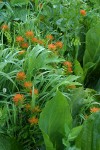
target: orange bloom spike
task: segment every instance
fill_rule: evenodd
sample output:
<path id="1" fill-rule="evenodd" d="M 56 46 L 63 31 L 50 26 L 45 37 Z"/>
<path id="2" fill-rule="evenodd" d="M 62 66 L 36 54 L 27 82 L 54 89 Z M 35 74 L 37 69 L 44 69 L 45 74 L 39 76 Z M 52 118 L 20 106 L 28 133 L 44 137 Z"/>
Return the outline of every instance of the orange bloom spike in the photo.
<path id="1" fill-rule="evenodd" d="M 16 42 L 20 43 L 24 41 L 24 38 L 21 36 L 17 36 L 16 38 Z"/>
<path id="2" fill-rule="evenodd" d="M 80 10 L 80 14 L 83 16 L 86 16 L 86 11 L 84 10 Z"/>
<path id="3" fill-rule="evenodd" d="M 38 40 L 35 36 L 33 39 L 32 37 L 32 42 L 38 43 Z"/>
<path id="4" fill-rule="evenodd" d="M 44 41 L 42 40 L 38 40 L 38 42 L 40 45 L 44 45 Z"/>
<path id="5" fill-rule="evenodd" d="M 37 95 L 38 95 L 39 91 L 38 93 L 38 89 L 34 89 L 34 94 Z"/>
<path id="6" fill-rule="evenodd" d="M 49 44 L 48 47 L 48 49 L 52 50 L 56 50 L 56 45 L 54 44 Z"/>
<path id="7" fill-rule="evenodd" d="M 56 47 L 61 49 L 63 47 L 63 43 L 60 41 L 59 41 L 55 43 Z"/>
<path id="8" fill-rule="evenodd" d="M 13 96 L 13 100 L 15 103 L 16 104 L 20 103 L 18 102 L 23 102 L 24 98 L 24 95 L 22 94 L 15 94 L 14 98 Z"/>
<path id="9" fill-rule="evenodd" d="M 22 43 L 21 46 L 23 48 L 28 48 L 29 44 L 28 46 L 28 43 Z"/>
<path id="10" fill-rule="evenodd" d="M 31 125 L 39 123 L 38 122 L 38 118 L 34 117 L 30 118 L 28 119 L 30 120 L 28 120 Z"/>
<path id="11" fill-rule="evenodd" d="M 28 38 L 32 38 L 34 35 L 33 31 L 27 31 L 25 34 L 26 37 Z"/>
<path id="12" fill-rule="evenodd" d="M 25 107 L 27 111 L 31 109 L 31 105 L 30 104 L 26 104 Z"/>
<path id="13" fill-rule="evenodd" d="M 16 76 L 16 79 L 19 80 L 24 80 L 26 77 L 25 73 L 21 71 L 22 72 L 18 72 Z"/>
<path id="14" fill-rule="evenodd" d="M 36 106 L 32 111 L 33 112 L 40 112 L 41 111 L 39 107 L 40 106 Z"/>
<path id="15" fill-rule="evenodd" d="M 55 38 L 51 35 L 48 35 L 45 37 L 49 40 L 53 40 Z"/>
<path id="16" fill-rule="evenodd" d="M 93 113 L 100 111 L 100 108 L 94 107 L 92 108 L 90 108 L 90 112 Z"/>
<path id="17" fill-rule="evenodd" d="M 72 67 L 72 63 L 68 61 L 64 61 L 66 62 L 63 62 L 63 65 L 68 67 L 71 68 Z"/>
<path id="18" fill-rule="evenodd" d="M 7 24 L 3 24 L 5 25 L 2 25 L 1 29 L 5 31 L 7 31 L 9 28 Z"/>
<path id="19" fill-rule="evenodd" d="M 29 90 L 32 86 L 32 82 L 28 81 L 24 83 L 24 87 L 27 88 L 29 88 Z"/>
<path id="20" fill-rule="evenodd" d="M 72 71 L 73 73 L 72 68 L 69 67 L 67 68 L 69 73 L 72 73 Z"/>

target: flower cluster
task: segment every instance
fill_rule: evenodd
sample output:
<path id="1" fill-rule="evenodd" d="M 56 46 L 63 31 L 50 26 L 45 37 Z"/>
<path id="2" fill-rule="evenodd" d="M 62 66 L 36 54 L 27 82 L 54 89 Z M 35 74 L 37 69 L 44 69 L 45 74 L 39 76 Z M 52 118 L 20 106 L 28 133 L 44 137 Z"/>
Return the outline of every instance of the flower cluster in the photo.
<path id="1" fill-rule="evenodd" d="M 68 73 L 72 73 L 73 72 L 72 69 L 72 63 L 68 61 L 64 61 L 66 62 L 63 62 L 63 64 L 67 69 Z"/>
<path id="2" fill-rule="evenodd" d="M 86 16 L 86 11 L 84 10 L 80 10 L 80 14 L 83 16 Z"/>
<path id="3" fill-rule="evenodd" d="M 100 111 L 100 108 L 96 107 L 92 107 L 94 108 L 90 108 L 90 112 L 93 113 Z"/>
<path id="4" fill-rule="evenodd" d="M 24 97 L 24 95 L 22 94 L 17 93 L 19 94 L 15 94 L 13 98 L 14 103 L 17 105 L 20 103 L 23 103 Z"/>
<path id="5" fill-rule="evenodd" d="M 9 28 L 7 24 L 3 24 L 1 27 L 2 30 L 5 31 L 9 30 Z"/>
<path id="6" fill-rule="evenodd" d="M 16 78 L 18 80 L 25 80 L 26 76 L 24 72 L 21 71 L 17 73 Z"/>
<path id="7" fill-rule="evenodd" d="M 37 124 L 38 122 L 38 118 L 37 118 L 33 116 L 34 117 L 29 118 L 28 120 L 31 125 Z"/>

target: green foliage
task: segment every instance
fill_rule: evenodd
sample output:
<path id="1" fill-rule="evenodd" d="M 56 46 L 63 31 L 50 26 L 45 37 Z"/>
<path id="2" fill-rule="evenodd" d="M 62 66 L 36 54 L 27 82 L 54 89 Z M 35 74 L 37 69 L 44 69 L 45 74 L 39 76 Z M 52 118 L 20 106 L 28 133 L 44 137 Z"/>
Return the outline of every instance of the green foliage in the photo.
<path id="1" fill-rule="evenodd" d="M 74 63 L 74 71 L 75 75 L 79 76 L 78 82 L 79 81 L 81 83 L 83 83 L 84 79 L 84 75 L 83 68 L 82 68 L 80 63 L 78 62 L 80 61 L 75 60 Z"/>
<path id="2" fill-rule="evenodd" d="M 86 76 L 85 82 L 88 82 L 88 78 L 92 79 L 94 75 L 94 81 L 92 81 L 92 85 L 95 86 L 97 83 L 99 79 L 100 69 L 99 70 L 100 64 L 100 56 L 99 58 L 100 50 L 100 35 L 99 37 L 100 31 L 100 27 L 99 29 L 100 23 L 97 24 L 92 28 L 89 30 L 86 36 L 86 48 L 85 53 L 83 59 L 83 66 L 84 72 L 85 78 Z M 94 73 L 95 71 L 95 75 Z"/>
<path id="3" fill-rule="evenodd" d="M 86 117 L 92 113 L 91 110 L 97 108 L 99 111 L 100 103 L 100 60 L 99 56 L 100 50 L 100 28 L 100 9 L 98 0 L 93 1 L 81 0 L 36 0 L 5 0 L 0 2 L 0 20 L 1 28 L 0 35 L 0 72 L 0 134 L 1 138 L 0 139 L 0 150 L 8 149 L 7 150 L 19 149 L 30 150 L 45 149 L 44 143 L 47 150 L 85 150 L 89 149 L 98 150 L 95 146 L 100 147 L 97 137 L 100 138 L 99 125 L 100 116 L 95 114 L 91 115 L 86 121 Z M 23 147 L 19 147 L 15 139 L 21 143 Z M 85 10 L 86 15 L 82 14 L 79 10 Z M 30 87 L 25 87 L 25 82 L 29 83 Z M 21 99 L 21 94 L 23 94 L 24 99 Z M 89 148 L 87 145 L 87 141 L 89 141 Z M 51 39 L 48 38 L 47 35 L 50 35 Z M 26 43 L 26 48 L 22 45 Z M 25 40 L 20 41 L 21 37 Z M 36 37 L 36 41 L 32 39 Z M 90 89 L 91 87 L 96 90 Z M 58 88 L 61 92 L 57 91 Z M 37 123 L 39 118 L 39 124 Z"/>
<path id="4" fill-rule="evenodd" d="M 86 36 L 86 50 L 84 55 L 83 62 L 84 67 L 89 66 L 87 65 L 91 62 L 92 63 L 94 63 L 94 65 L 99 62 L 100 62 L 99 54 L 100 52 L 100 45 L 99 40 L 100 42 L 100 35 L 99 37 L 100 31 L 100 27 L 99 29 L 100 25 L 99 22 L 96 26 L 95 24 L 95 27 L 91 28 L 88 32 Z"/>
<path id="5" fill-rule="evenodd" d="M 80 135 L 81 129 L 82 131 L 82 126 L 78 126 L 74 128 L 73 128 L 69 134 L 68 136 L 68 140 L 71 141 L 75 140 L 77 137 L 79 133 Z"/>
<path id="6" fill-rule="evenodd" d="M 62 61 L 64 60 L 60 58 L 59 58 L 56 56 L 52 55 L 52 52 L 49 51 L 43 47 L 39 45 L 36 46 L 31 50 L 32 51 L 28 50 L 25 58 L 24 66 L 24 70 L 28 71 L 27 72 L 27 79 L 31 80 L 32 77 L 36 71 L 36 70 L 39 71 L 41 69 L 50 70 L 54 68 L 49 64 L 58 63 Z"/>
<path id="7" fill-rule="evenodd" d="M 17 4 L 21 5 L 25 5 L 29 3 L 29 0 L 23 0 L 25 1 L 21 0 L 10 0 L 11 4 L 13 5 Z"/>
<path id="8" fill-rule="evenodd" d="M 15 139 L 9 137 L 2 134 L 0 134 L 0 150 L 15 150 L 13 149 L 18 150 L 23 150 L 23 147 L 19 144 L 18 143 Z"/>
<path id="9" fill-rule="evenodd" d="M 92 114 L 85 122 L 84 121 L 83 128 L 76 140 L 76 147 L 80 148 L 78 149 L 87 150 L 85 149 L 90 150 L 100 150 L 100 139 L 99 141 L 100 137 L 100 112 L 99 112 Z"/>
<path id="10" fill-rule="evenodd" d="M 91 0 L 89 1 L 93 3 L 97 5 L 96 6 L 100 5 L 100 1 L 98 0 L 93 1 L 95 0 L 93 0 Z"/>
<path id="11" fill-rule="evenodd" d="M 65 97 L 58 91 L 57 91 L 56 95 L 52 100 L 47 103 L 43 111 L 40 116 L 39 124 L 40 128 L 41 129 L 43 133 L 44 139 L 46 145 L 46 149 L 50 150 L 49 149 L 51 148 L 48 149 L 47 140 L 51 139 L 50 140 L 49 143 L 51 143 L 52 141 L 53 146 L 52 150 L 54 149 L 58 149 L 60 150 L 62 148 L 63 150 L 62 138 L 64 138 L 65 132 L 65 126 L 66 124 L 69 128 L 70 129 L 72 125 L 72 119 L 70 111 L 70 108 L 68 103 Z M 48 139 L 47 137 L 48 135 Z M 51 147 L 51 144 L 50 145 Z"/>

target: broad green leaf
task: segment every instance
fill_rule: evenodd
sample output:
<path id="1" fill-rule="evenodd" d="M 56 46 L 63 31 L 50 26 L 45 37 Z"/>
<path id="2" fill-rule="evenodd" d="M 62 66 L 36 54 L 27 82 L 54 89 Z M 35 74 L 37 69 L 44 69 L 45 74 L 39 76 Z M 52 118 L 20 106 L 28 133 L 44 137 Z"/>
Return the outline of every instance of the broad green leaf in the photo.
<path id="1" fill-rule="evenodd" d="M 76 115 L 79 114 L 79 113 L 81 109 L 84 104 L 85 91 L 84 91 L 83 87 L 78 87 L 80 88 L 77 88 L 72 91 L 71 92 L 71 97 L 70 95 L 71 103 L 70 101 L 72 109 L 72 115 L 74 119 Z M 75 119 L 75 121 L 76 121 L 76 120 Z M 75 122 L 75 124 L 76 124 L 76 123 Z"/>
<path id="2" fill-rule="evenodd" d="M 84 79 L 84 74 L 83 69 L 80 64 L 78 60 L 75 60 L 74 63 L 74 71 L 75 75 L 80 76 L 78 80 L 76 80 L 82 83 L 83 83 Z"/>
<path id="3" fill-rule="evenodd" d="M 50 140 L 49 136 L 44 132 L 42 131 L 44 139 L 44 140 L 46 147 L 47 150 L 56 150 L 53 146 L 53 144 Z"/>
<path id="4" fill-rule="evenodd" d="M 82 150 L 100 150 L 100 112 L 96 112 L 98 113 L 92 113 L 94 114 L 90 115 L 90 117 L 84 122 L 83 127 L 79 135 L 76 139 L 76 146 Z"/>
<path id="5" fill-rule="evenodd" d="M 99 70 L 100 66 L 100 23 L 97 24 L 88 31 L 86 35 L 86 48 L 83 59 L 83 66 L 85 81 L 84 79 L 85 83 L 85 86 L 88 86 L 93 88 L 94 87 L 95 89 L 95 86 L 97 83 L 99 79 L 100 69 Z"/>
<path id="6" fill-rule="evenodd" d="M 20 20 L 22 20 L 20 21 L 26 22 L 28 14 L 28 10 L 25 8 L 19 7 L 21 8 L 18 7 L 19 8 L 14 7 L 16 8 L 13 8 L 14 14 L 14 20 L 17 20 L 15 21 Z"/>
<path id="7" fill-rule="evenodd" d="M 68 140 L 71 141 L 75 140 L 75 139 L 79 134 L 82 129 L 82 126 L 76 126 L 78 127 L 73 128 L 70 132 L 68 136 Z"/>
<path id="8" fill-rule="evenodd" d="M 70 108 L 67 100 L 61 92 L 57 91 L 56 95 L 51 101 L 47 102 L 47 103 L 40 116 L 39 122 L 39 126 L 40 128 L 43 132 L 44 133 L 48 135 L 50 140 L 53 144 L 54 148 L 57 148 L 55 149 L 59 150 L 63 149 L 62 138 L 64 138 L 65 134 L 65 124 L 67 124 L 69 128 L 69 130 L 72 126 L 72 119 L 70 111 Z M 47 149 L 47 144 L 46 147 Z"/>
<path id="9" fill-rule="evenodd" d="M 88 63 L 92 62 L 93 63 L 99 62 L 97 61 L 100 60 L 99 53 L 100 55 L 100 24 L 99 22 L 96 26 L 95 24 L 95 27 L 91 28 L 88 32 L 86 36 L 86 48 L 83 60 L 83 67 L 85 67 Z"/>

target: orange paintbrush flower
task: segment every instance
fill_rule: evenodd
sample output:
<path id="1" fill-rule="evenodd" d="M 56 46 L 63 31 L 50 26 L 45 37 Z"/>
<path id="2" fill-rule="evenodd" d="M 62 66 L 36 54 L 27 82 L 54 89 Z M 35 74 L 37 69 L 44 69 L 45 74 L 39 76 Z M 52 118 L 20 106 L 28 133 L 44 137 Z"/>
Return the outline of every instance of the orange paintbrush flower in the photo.
<path id="1" fill-rule="evenodd" d="M 56 50 L 56 45 L 54 44 L 49 44 L 48 47 L 48 49 L 52 50 Z"/>
<path id="2" fill-rule="evenodd" d="M 80 14 L 83 16 L 86 16 L 86 11 L 84 10 L 80 10 Z"/>
<path id="3" fill-rule="evenodd" d="M 31 105 L 30 104 L 26 104 L 25 107 L 27 111 L 30 110 L 31 110 Z"/>
<path id="4" fill-rule="evenodd" d="M 21 36 L 17 36 L 16 38 L 16 42 L 20 43 L 23 42 L 24 42 L 24 38 Z"/>
<path id="5" fill-rule="evenodd" d="M 32 86 L 32 82 L 28 81 L 24 83 L 24 87 L 30 89 Z"/>
<path id="6" fill-rule="evenodd" d="M 72 63 L 68 61 L 64 61 L 66 62 L 63 62 L 63 65 L 68 67 L 71 68 L 72 67 Z"/>
<path id="7" fill-rule="evenodd" d="M 44 45 L 44 41 L 42 40 L 38 40 L 38 42 L 40 45 Z"/>
<path id="8" fill-rule="evenodd" d="M 32 39 L 33 44 L 34 43 L 38 43 L 38 39 L 35 37 L 33 38 Z"/>
<path id="9" fill-rule="evenodd" d="M 7 31 L 9 28 L 7 24 L 5 24 L 1 26 L 1 28 L 2 30 Z"/>
<path id="10" fill-rule="evenodd" d="M 38 89 L 35 88 L 34 90 L 34 94 L 37 95 L 38 95 L 39 91 L 38 93 Z M 30 90 L 30 94 L 32 95 L 32 90 Z"/>
<path id="11" fill-rule="evenodd" d="M 63 43 L 60 41 L 59 41 L 55 43 L 56 47 L 61 49 L 63 47 Z"/>
<path id="12" fill-rule="evenodd" d="M 13 96 L 13 102 L 14 100 L 15 104 L 18 104 L 20 101 L 22 103 L 24 99 L 24 95 L 22 94 L 15 94 L 14 98 Z"/>
<path id="13" fill-rule="evenodd" d="M 48 35 L 45 37 L 49 40 L 53 40 L 55 38 L 51 35 Z"/>
<path id="14" fill-rule="evenodd" d="M 24 80 L 26 77 L 25 73 L 21 71 L 17 73 L 16 78 L 18 80 Z"/>
<path id="15" fill-rule="evenodd" d="M 94 107 L 92 108 L 90 108 L 90 112 L 93 113 L 100 111 L 100 108 Z"/>
<path id="16" fill-rule="evenodd" d="M 26 37 L 28 38 L 32 38 L 34 35 L 33 31 L 27 31 L 25 34 Z"/>
<path id="17" fill-rule="evenodd" d="M 38 118 L 34 117 L 30 118 L 28 120 L 31 125 L 39 123 L 38 122 Z"/>
<path id="18" fill-rule="evenodd" d="M 28 46 L 28 43 L 22 43 L 21 46 L 23 48 L 28 48 L 29 44 Z"/>
<path id="19" fill-rule="evenodd" d="M 39 91 L 38 93 L 38 89 L 35 88 L 34 90 L 34 94 L 37 95 L 38 95 Z"/>
<path id="20" fill-rule="evenodd" d="M 67 69 L 69 73 L 72 73 L 72 71 L 73 73 L 72 68 L 68 67 Z"/>
<path id="21" fill-rule="evenodd" d="M 41 111 L 39 107 L 40 106 L 35 106 L 35 108 L 31 111 L 34 112 L 40 112 Z"/>

